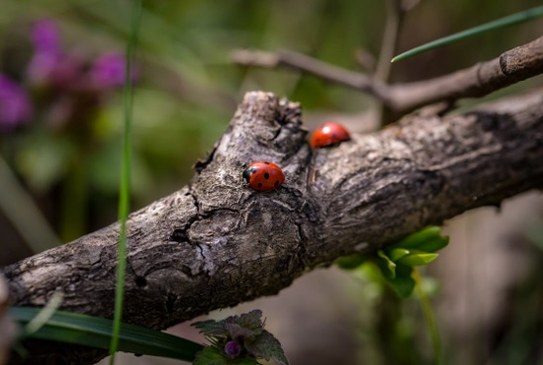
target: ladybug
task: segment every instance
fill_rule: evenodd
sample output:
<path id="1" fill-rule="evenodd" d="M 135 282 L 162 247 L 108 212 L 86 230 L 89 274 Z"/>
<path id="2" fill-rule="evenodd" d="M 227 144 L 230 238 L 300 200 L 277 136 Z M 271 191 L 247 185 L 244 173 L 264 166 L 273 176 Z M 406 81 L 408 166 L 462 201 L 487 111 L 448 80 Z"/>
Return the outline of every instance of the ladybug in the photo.
<path id="1" fill-rule="evenodd" d="M 271 191 L 280 187 L 283 183 L 285 179 L 285 175 L 279 166 L 271 162 L 263 161 L 257 161 L 255 162 L 251 162 L 243 172 L 243 177 L 248 183 L 251 188 L 258 191 Z"/>
<path id="2" fill-rule="evenodd" d="M 310 140 L 310 144 L 313 149 L 329 147 L 337 145 L 344 141 L 351 140 L 350 135 L 346 128 L 342 125 L 338 123 L 332 122 L 326 122 L 323 124 L 312 133 Z"/>

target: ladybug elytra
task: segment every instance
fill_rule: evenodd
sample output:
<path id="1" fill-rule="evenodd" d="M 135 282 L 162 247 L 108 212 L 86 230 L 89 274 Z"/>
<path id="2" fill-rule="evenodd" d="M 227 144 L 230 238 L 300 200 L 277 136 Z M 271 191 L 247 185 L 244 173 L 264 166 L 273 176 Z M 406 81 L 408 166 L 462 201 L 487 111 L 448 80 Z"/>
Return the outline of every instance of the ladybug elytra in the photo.
<path id="1" fill-rule="evenodd" d="M 310 144 L 313 149 L 329 147 L 334 146 L 342 142 L 350 140 L 350 135 L 346 128 L 342 125 L 338 123 L 332 122 L 326 122 L 323 124 L 312 133 L 310 140 Z"/>
<path id="2" fill-rule="evenodd" d="M 255 162 L 251 162 L 243 172 L 243 177 L 248 183 L 251 188 L 258 191 L 271 191 L 280 187 L 283 183 L 285 179 L 285 175 L 279 166 L 271 162 L 263 161 L 257 161 Z"/>

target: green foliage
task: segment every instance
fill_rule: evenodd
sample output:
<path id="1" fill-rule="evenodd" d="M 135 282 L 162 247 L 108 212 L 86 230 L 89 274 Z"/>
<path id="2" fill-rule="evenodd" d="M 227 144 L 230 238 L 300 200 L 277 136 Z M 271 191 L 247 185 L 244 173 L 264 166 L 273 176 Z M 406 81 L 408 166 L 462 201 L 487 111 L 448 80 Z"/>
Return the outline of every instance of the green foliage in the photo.
<path id="1" fill-rule="evenodd" d="M 255 310 L 238 316 L 231 316 L 219 321 L 209 320 L 194 323 L 193 326 L 199 329 L 201 333 L 205 335 L 212 345 L 200 352 L 194 361 L 194 365 L 203 365 L 210 364 L 225 365 L 258 364 L 257 359 L 262 358 L 266 360 L 273 360 L 281 365 L 289 365 L 288 360 L 285 355 L 280 343 L 272 334 L 263 328 L 264 324 L 261 318 L 263 313 L 259 310 Z M 235 341 L 241 348 L 238 354 L 227 354 L 225 347 L 230 341 Z"/>
<path id="2" fill-rule="evenodd" d="M 357 268 L 367 260 L 367 256 L 365 255 L 353 254 L 352 255 L 344 256 L 337 259 L 336 259 L 335 263 L 341 268 L 347 270 L 352 270 Z"/>
<path id="3" fill-rule="evenodd" d="M 195 359 L 192 365 L 259 365 L 259 362 L 254 358 L 249 357 L 233 359 L 226 358 L 223 351 L 215 347 L 211 346 L 207 346 L 201 351 L 197 354 Z"/>
<path id="4" fill-rule="evenodd" d="M 399 241 L 388 245 L 373 254 L 365 255 L 351 255 L 338 259 L 336 262 L 341 268 L 350 270 L 354 269 L 367 262 L 373 262 L 380 270 L 382 276 L 391 287 L 403 298 L 410 296 L 415 286 L 415 281 L 413 277 L 413 267 L 426 265 L 434 261 L 440 255 L 436 252 L 448 245 L 448 237 L 442 236 L 440 228 L 436 226 L 431 226 L 407 236 Z"/>
<path id="5" fill-rule="evenodd" d="M 201 351 L 197 354 L 195 359 L 193 363 L 195 365 L 259 365 L 258 361 L 254 358 L 247 357 L 243 358 L 231 359 L 225 357 L 223 350 L 216 347 L 211 346 L 207 346 Z"/>
<path id="6" fill-rule="evenodd" d="M 207 346 L 201 351 L 197 354 L 194 360 L 193 364 L 196 365 L 204 364 L 213 365 L 227 365 L 229 361 L 224 355 L 222 351 L 215 347 Z"/>
<path id="7" fill-rule="evenodd" d="M 107 319 L 63 311 L 56 311 L 34 331 L 23 331 L 19 340 L 32 339 L 41 339 L 81 345 L 104 349 L 108 349 L 112 336 L 113 321 Z M 198 352 L 202 350 L 202 346 L 194 342 L 158 331 L 138 326 L 123 323 L 120 327 L 118 350 L 137 354 L 167 357 L 187 361 L 192 361 Z M 24 327 L 33 320 L 41 312 L 41 308 L 11 307 L 8 315 Z"/>
<path id="8" fill-rule="evenodd" d="M 245 342 L 245 346 L 248 352 L 258 358 L 264 358 L 265 360 L 269 360 L 273 359 L 278 363 L 282 365 L 288 365 L 288 361 L 285 355 L 280 343 L 269 331 L 263 330 L 261 334 L 257 336 L 253 339 Z"/>

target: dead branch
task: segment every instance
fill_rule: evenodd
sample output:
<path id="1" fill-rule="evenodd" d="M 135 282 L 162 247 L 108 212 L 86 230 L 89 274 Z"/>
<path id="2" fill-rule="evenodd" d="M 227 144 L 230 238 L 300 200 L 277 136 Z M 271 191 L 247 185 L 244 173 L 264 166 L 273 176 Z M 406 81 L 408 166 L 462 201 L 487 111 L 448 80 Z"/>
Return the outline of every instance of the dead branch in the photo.
<path id="1" fill-rule="evenodd" d="M 311 152 L 306 142 L 298 105 L 262 92 L 249 92 L 210 156 L 196 166 L 197 173 L 190 185 L 132 214 L 129 219 L 128 256 L 124 318 L 127 322 L 161 329 L 219 308 L 229 307 L 254 298 L 275 294 L 307 270 L 331 264 L 337 257 L 354 252 L 370 252 L 391 241 L 429 224 L 437 224 L 466 210 L 485 205 L 499 205 L 503 199 L 543 185 L 543 94 L 539 91 L 462 115 L 446 117 L 412 115 L 400 124 L 371 135 L 355 135 L 353 140 L 334 148 Z M 62 309 L 106 317 L 113 317 L 118 224 L 114 224 L 70 243 L 39 254 L 2 269 L 8 281 L 11 296 L 15 305 L 43 306 L 57 289 L 65 293 Z M 276 192 L 258 193 L 249 189 L 242 179 L 243 164 L 255 160 L 271 160 L 282 166 L 287 176 L 286 183 Z M 29 348 L 33 355 L 26 363 L 44 363 L 52 359 L 77 364 L 91 363 L 106 353 L 99 351 L 67 351 L 68 345 L 54 347 L 39 342 Z"/>
<path id="2" fill-rule="evenodd" d="M 232 53 L 232 60 L 240 65 L 270 68 L 286 67 L 317 76 L 327 81 L 349 87 L 371 95 L 381 102 L 389 110 L 392 117 L 397 118 L 422 106 L 441 101 L 453 102 L 462 98 L 479 97 L 539 74 L 543 73 L 543 36 L 533 41 L 505 52 L 496 58 L 456 72 L 452 74 L 427 80 L 411 83 L 387 85 L 362 73 L 343 69 L 294 52 L 282 51 L 277 53 L 257 51 L 237 50 Z"/>
<path id="3" fill-rule="evenodd" d="M 406 11 L 402 0 L 386 0 L 387 15 L 384 30 L 383 39 L 381 43 L 381 48 L 379 53 L 377 65 L 375 73 L 375 78 L 383 82 L 388 82 L 390 74 L 390 67 L 391 65 L 390 60 L 395 54 L 399 35 Z"/>

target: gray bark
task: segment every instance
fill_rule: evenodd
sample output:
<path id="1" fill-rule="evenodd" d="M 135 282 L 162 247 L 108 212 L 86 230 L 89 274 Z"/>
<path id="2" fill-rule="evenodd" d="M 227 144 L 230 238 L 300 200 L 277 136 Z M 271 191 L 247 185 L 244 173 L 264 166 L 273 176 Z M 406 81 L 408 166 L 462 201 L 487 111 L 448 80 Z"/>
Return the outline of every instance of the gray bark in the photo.
<path id="1" fill-rule="evenodd" d="M 430 224 L 435 224 L 475 207 L 500 204 L 503 199 L 531 189 L 542 189 L 543 182 L 543 94 L 539 91 L 521 97 L 511 98 L 475 111 L 443 118 L 431 115 L 413 114 L 400 123 L 373 134 L 353 136 L 353 140 L 334 148 L 311 151 L 307 145 L 298 105 L 262 92 L 248 92 L 224 134 L 207 159 L 196 164 L 196 173 L 190 185 L 132 214 L 128 223 L 128 262 L 124 321 L 161 329 L 219 308 L 229 307 L 250 299 L 275 294 L 307 270 L 329 265 L 339 256 L 355 252 L 370 252 L 387 243 Z M 61 309 L 112 318 L 115 284 L 117 223 L 69 243 L 36 255 L 1 270 L 6 277 L 14 305 L 43 306 L 57 289 L 65 293 Z M 275 192 L 259 193 L 248 188 L 241 176 L 245 164 L 255 160 L 269 160 L 281 165 L 286 175 L 286 183 Z M 54 358 L 83 364 L 96 358 L 82 353 L 67 360 L 66 346 L 62 346 L 64 355 L 54 348 L 28 361 L 37 363 Z"/>

